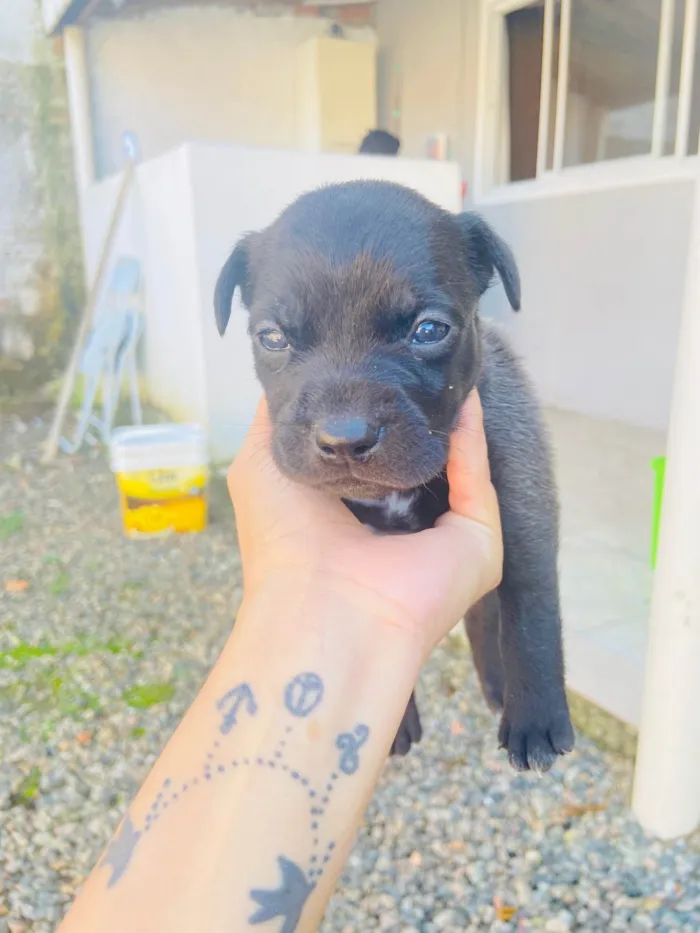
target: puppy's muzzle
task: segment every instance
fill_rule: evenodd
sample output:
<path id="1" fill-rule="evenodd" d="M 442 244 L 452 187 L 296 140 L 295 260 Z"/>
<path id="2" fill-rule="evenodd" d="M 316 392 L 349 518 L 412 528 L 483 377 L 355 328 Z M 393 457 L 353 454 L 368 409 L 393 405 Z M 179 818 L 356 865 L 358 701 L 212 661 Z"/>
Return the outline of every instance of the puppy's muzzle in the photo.
<path id="1" fill-rule="evenodd" d="M 357 414 L 353 416 L 339 416 L 322 419 L 315 427 L 314 439 L 317 452 L 321 459 L 325 461 L 365 463 L 380 446 L 383 431 L 382 427 Z"/>

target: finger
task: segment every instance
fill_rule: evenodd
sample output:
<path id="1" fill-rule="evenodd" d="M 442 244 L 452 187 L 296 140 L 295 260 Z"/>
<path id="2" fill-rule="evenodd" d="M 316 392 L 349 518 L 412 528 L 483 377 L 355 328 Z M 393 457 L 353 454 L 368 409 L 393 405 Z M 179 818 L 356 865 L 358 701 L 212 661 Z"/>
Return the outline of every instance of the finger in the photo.
<path id="1" fill-rule="evenodd" d="M 258 475 L 265 474 L 274 480 L 278 471 L 272 457 L 271 448 L 272 427 L 269 416 L 269 412 L 265 396 L 261 396 L 251 425 L 241 447 L 228 472 L 228 482 L 229 492 L 234 502 L 243 496 L 247 486 Z"/>
<path id="2" fill-rule="evenodd" d="M 491 482 L 487 443 L 484 428 L 483 412 L 478 394 L 474 389 L 463 406 L 458 424 L 452 436 L 447 469 L 450 510 L 438 519 L 436 527 L 448 542 L 450 558 L 463 577 L 467 600 L 460 610 L 497 585 L 501 578 L 503 554 L 499 507 L 494 487 Z M 465 566 L 470 568 L 470 574 L 465 573 Z"/>
<path id="3" fill-rule="evenodd" d="M 478 392 L 475 388 L 464 403 L 457 426 L 452 435 L 447 466 L 450 511 L 459 515 L 485 523 L 492 522 L 495 502 L 495 492 L 491 483 L 487 443 L 484 429 L 483 410 Z"/>

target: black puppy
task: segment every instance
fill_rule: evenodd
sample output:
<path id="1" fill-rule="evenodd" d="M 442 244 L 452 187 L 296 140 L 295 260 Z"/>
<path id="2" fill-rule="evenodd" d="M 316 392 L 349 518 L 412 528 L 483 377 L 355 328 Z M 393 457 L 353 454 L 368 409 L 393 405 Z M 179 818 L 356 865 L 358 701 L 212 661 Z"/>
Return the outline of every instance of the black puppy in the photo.
<path id="1" fill-rule="evenodd" d="M 505 550 L 503 579 L 499 589 L 471 611 L 466 621 L 483 690 L 491 707 L 502 711 L 499 739 L 515 768 L 545 771 L 574 744 L 565 691 L 557 569 L 558 508 L 549 450 L 537 401 L 521 367 L 501 336 L 478 317 L 478 302 L 498 271 L 513 309 L 520 306 L 520 278 L 510 249 L 477 214 L 451 215 L 409 189 L 383 182 L 355 182 L 327 187 L 300 197 L 266 230 L 243 237 L 225 263 L 215 293 L 216 322 L 223 336 L 237 286 L 249 312 L 256 364 L 274 423 L 273 454 L 281 470 L 292 479 L 338 494 L 361 521 L 381 531 L 408 532 L 429 528 L 448 507 L 448 491 L 444 472 L 451 429 L 470 390 L 477 384 L 481 396 L 493 479 L 500 503 Z M 403 755 L 422 733 L 413 697 L 391 751 Z"/>

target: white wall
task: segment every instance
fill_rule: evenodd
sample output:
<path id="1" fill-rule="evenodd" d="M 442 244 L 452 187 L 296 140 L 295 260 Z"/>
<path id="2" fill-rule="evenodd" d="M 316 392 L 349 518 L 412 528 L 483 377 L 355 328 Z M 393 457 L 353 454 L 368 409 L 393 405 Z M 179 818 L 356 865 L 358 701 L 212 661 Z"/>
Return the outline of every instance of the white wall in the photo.
<path id="1" fill-rule="evenodd" d="M 116 261 L 122 255 L 137 257 L 142 262 L 146 327 L 140 350 L 149 400 L 179 421 L 195 421 L 206 425 L 208 416 L 199 312 L 199 298 L 188 150 L 181 148 L 139 166 L 116 238 L 97 311 L 107 306 L 110 275 Z M 105 236 L 122 181 L 121 173 L 90 187 L 85 194 L 83 223 L 88 280 L 93 282 Z"/>
<path id="2" fill-rule="evenodd" d="M 38 40 L 40 32 L 40 25 L 38 12 L 34 0 L 8 0 L 0 5 L 0 61 L 30 64 L 35 61 L 35 44 Z"/>
<path id="3" fill-rule="evenodd" d="M 145 348 L 145 364 L 150 400 L 179 420 L 190 420 L 206 425 L 208 420 L 208 405 L 202 335 L 199 323 L 199 290 L 197 257 L 201 246 L 196 241 L 190 159 L 187 147 L 180 148 L 141 166 L 138 175 L 138 202 L 143 223 L 146 317 Z"/>
<path id="4" fill-rule="evenodd" d="M 136 133 L 145 160 L 186 142 L 199 140 L 230 141 L 251 145 L 291 149 L 296 143 L 297 76 L 296 48 L 309 37 L 327 33 L 328 19 L 296 16 L 260 16 L 221 6 L 203 5 L 160 9 L 132 19 L 123 13 L 117 18 L 91 21 L 88 28 L 88 57 L 92 83 L 96 166 L 98 178 L 114 172 L 123 165 L 121 137 L 125 129 Z M 374 41 L 373 28 L 345 29 L 348 38 Z"/>
<path id="5" fill-rule="evenodd" d="M 379 0 L 377 8 L 377 32 L 380 44 L 380 123 L 401 137 L 404 154 L 415 158 L 425 157 L 427 138 L 436 132 L 445 131 L 449 137 L 452 157 L 461 164 L 465 180 L 469 183 L 472 174 L 476 103 L 478 52 L 479 1 L 473 0 Z M 397 106 L 400 111 L 398 120 L 393 119 L 392 112 Z"/>
<path id="6" fill-rule="evenodd" d="M 81 219 L 84 248 L 86 281 L 91 284 L 95 278 L 103 245 L 117 199 L 122 180 L 122 175 L 116 175 L 92 186 L 86 191 L 84 212 Z M 143 240 L 139 233 L 139 227 L 135 213 L 134 189 L 127 200 L 120 225 L 117 230 L 113 255 L 125 254 L 142 256 Z"/>
<path id="7" fill-rule="evenodd" d="M 483 309 L 504 321 L 548 405 L 664 430 L 667 425 L 686 267 L 693 182 L 679 180 L 549 197 L 484 207 L 483 212 L 513 247 L 523 278 L 523 310 L 517 317 L 507 310 L 501 289 L 491 290 Z"/>

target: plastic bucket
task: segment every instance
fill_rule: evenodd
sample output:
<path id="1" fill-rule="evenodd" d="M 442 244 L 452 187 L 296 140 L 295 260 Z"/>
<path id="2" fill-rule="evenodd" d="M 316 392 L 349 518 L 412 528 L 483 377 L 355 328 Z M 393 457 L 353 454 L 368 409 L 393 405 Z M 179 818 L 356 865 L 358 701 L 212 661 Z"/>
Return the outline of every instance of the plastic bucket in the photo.
<path id="1" fill-rule="evenodd" d="M 650 558 L 651 568 L 655 570 L 662 507 L 665 473 L 666 457 L 656 457 L 651 462 L 651 466 L 654 473 L 654 499 L 652 519 L 651 546 L 651 551 Z"/>
<path id="2" fill-rule="evenodd" d="M 207 523 L 208 460 L 205 434 L 197 424 L 161 424 L 119 428 L 114 431 L 110 443 L 110 459 L 120 495 L 122 519 L 125 533 L 130 536 L 159 535 L 170 533 L 190 533 L 205 530 Z"/>

